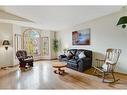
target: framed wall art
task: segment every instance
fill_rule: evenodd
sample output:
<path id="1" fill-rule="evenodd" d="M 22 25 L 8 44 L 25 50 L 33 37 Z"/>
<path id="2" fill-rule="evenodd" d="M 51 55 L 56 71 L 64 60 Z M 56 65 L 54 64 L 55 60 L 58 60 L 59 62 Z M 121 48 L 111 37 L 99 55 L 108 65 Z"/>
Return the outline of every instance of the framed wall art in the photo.
<path id="1" fill-rule="evenodd" d="M 75 31 L 72 32 L 72 45 L 90 45 L 90 28 L 87 28 L 87 29 Z"/>

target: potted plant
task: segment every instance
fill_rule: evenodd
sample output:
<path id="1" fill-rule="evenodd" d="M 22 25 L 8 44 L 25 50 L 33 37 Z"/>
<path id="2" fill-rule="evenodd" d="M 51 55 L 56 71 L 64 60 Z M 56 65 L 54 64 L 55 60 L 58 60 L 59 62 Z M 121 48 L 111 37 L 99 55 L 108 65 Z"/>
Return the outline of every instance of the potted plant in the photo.
<path id="1" fill-rule="evenodd" d="M 58 45 L 58 41 L 59 40 L 55 39 L 53 41 L 53 49 L 56 54 L 58 51 L 59 46 Z"/>

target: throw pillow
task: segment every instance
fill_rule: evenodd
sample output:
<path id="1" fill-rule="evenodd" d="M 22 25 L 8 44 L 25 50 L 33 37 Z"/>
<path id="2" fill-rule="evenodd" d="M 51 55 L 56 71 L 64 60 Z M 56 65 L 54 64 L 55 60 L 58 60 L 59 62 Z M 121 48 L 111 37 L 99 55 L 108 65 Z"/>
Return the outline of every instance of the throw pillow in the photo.
<path id="1" fill-rule="evenodd" d="M 103 69 L 107 71 L 108 64 L 107 66 L 106 61 L 102 66 Z"/>
<path id="2" fill-rule="evenodd" d="M 65 55 L 68 56 L 69 56 L 69 52 L 66 52 Z"/>
<path id="3" fill-rule="evenodd" d="M 86 57 L 84 53 L 85 52 L 81 52 L 78 56 L 79 58 L 83 58 Z"/>
<path id="4" fill-rule="evenodd" d="M 107 59 L 103 65 L 102 64 L 102 68 L 106 70 L 107 72 L 107 66 L 108 68 L 107 62 L 111 64 L 115 64 L 114 61 L 112 61 L 108 59 Z"/>
<path id="5" fill-rule="evenodd" d="M 69 59 L 73 57 L 73 56 L 69 51 L 66 53 L 65 54 L 68 58 Z"/>

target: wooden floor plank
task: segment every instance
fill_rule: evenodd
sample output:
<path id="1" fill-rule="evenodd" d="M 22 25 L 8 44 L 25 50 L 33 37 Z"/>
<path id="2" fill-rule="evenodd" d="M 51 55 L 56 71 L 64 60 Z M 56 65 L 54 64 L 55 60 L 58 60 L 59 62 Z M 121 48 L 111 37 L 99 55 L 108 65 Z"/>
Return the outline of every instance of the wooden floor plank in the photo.
<path id="1" fill-rule="evenodd" d="M 120 74 L 116 74 L 117 78 L 121 78 L 119 79 L 121 80 L 114 84 L 104 83 L 102 82 L 102 78 L 92 75 L 92 69 L 90 70 L 88 70 L 83 73 L 78 72 L 68 68 L 64 68 L 66 72 L 64 75 L 59 75 L 54 73 L 53 71 L 52 62 L 54 61 L 38 61 L 34 63 L 34 65 L 33 69 L 30 70 L 25 72 L 21 72 L 18 68 L 13 70 L 11 68 L 10 70 L 14 71 L 12 72 L 8 70 L 5 70 L 6 73 L 0 71 L 0 89 L 127 89 L 127 76 L 125 75 Z"/>

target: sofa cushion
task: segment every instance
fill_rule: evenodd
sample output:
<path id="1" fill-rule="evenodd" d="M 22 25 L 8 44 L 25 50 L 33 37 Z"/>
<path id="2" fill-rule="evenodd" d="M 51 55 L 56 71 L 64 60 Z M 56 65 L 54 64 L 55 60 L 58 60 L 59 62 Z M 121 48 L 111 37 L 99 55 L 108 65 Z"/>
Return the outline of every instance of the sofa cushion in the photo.
<path id="1" fill-rule="evenodd" d="M 69 51 L 68 50 L 66 54 L 65 52 L 65 54 L 67 58 L 67 59 L 71 59 L 73 56 L 71 52 Z"/>
<path id="2" fill-rule="evenodd" d="M 77 51 L 77 49 L 69 49 L 68 51 L 73 55 L 75 55 Z"/>
<path id="3" fill-rule="evenodd" d="M 68 59 L 66 58 L 62 58 L 61 61 L 68 61 Z"/>
<path id="4" fill-rule="evenodd" d="M 77 60 L 79 59 L 79 56 L 74 56 L 74 59 Z"/>
<path id="5" fill-rule="evenodd" d="M 78 65 L 77 64 L 69 63 L 68 62 L 67 67 L 75 70 L 78 70 Z"/>
<path id="6" fill-rule="evenodd" d="M 70 63 L 75 64 L 77 63 L 77 60 L 73 59 L 71 59 L 67 61 Z"/>
<path id="7" fill-rule="evenodd" d="M 83 58 L 86 57 L 84 53 L 85 52 L 81 52 L 78 56 L 79 58 Z"/>
<path id="8" fill-rule="evenodd" d="M 70 52 L 68 51 L 64 54 L 67 56 L 71 55 L 70 54 Z"/>
<path id="9" fill-rule="evenodd" d="M 77 63 L 76 60 L 72 59 L 70 60 L 68 60 L 67 65 L 67 67 L 77 70 L 78 66 L 79 65 L 75 63 Z"/>
<path id="10" fill-rule="evenodd" d="M 84 55 L 85 53 L 86 57 L 92 58 L 92 51 L 88 50 L 84 50 Z"/>
<path id="11" fill-rule="evenodd" d="M 68 60 L 73 58 L 73 56 L 70 52 L 69 55 L 67 57 Z"/>
<path id="12" fill-rule="evenodd" d="M 77 56 L 82 52 L 84 52 L 84 50 L 82 49 L 78 49 L 75 55 Z"/>

